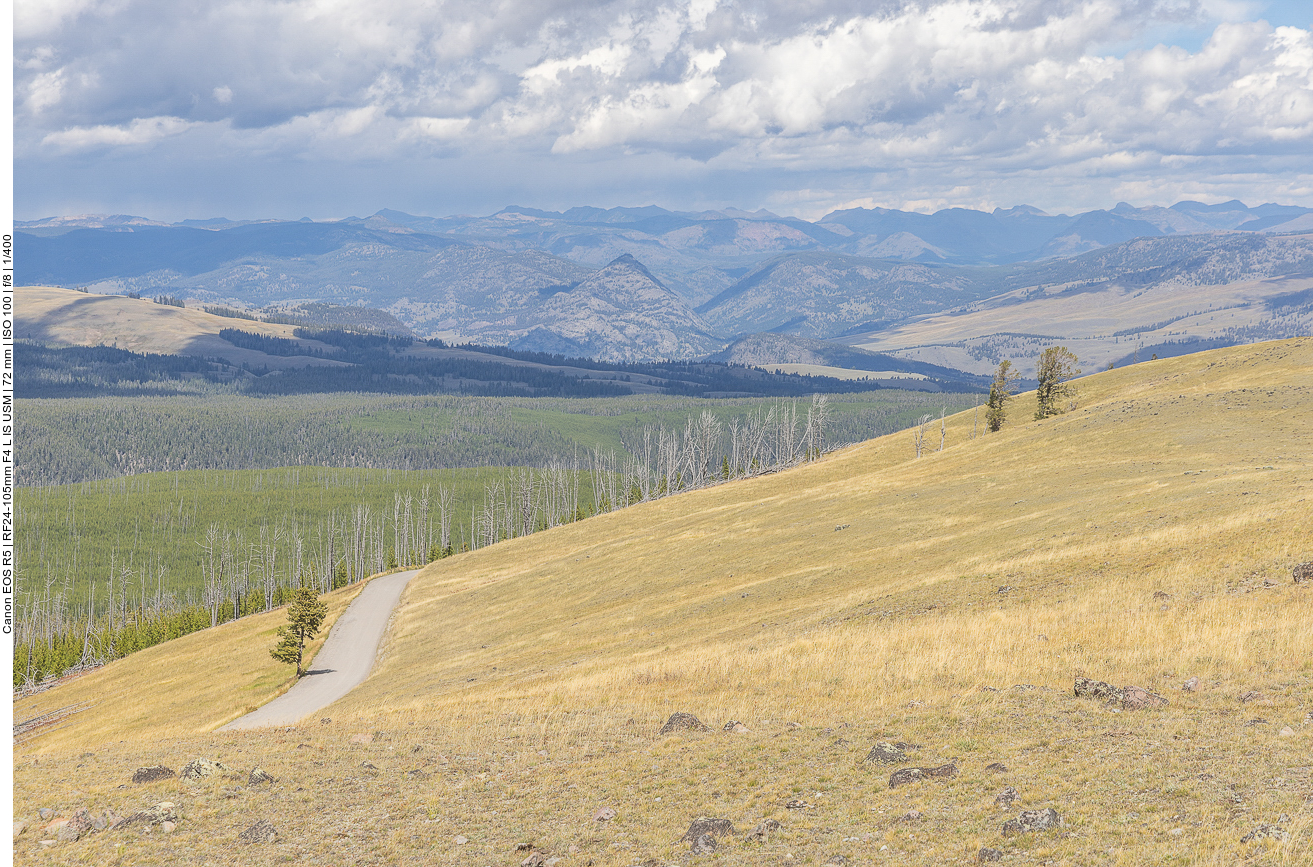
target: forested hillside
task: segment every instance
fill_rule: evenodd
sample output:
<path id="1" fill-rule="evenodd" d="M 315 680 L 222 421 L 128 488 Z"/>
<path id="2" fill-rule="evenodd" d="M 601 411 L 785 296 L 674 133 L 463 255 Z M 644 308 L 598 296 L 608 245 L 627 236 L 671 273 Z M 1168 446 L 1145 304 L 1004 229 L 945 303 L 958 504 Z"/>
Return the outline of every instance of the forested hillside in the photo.
<path id="1" fill-rule="evenodd" d="M 543 466 L 600 448 L 622 452 L 640 439 L 645 425 L 683 426 L 685 416 L 708 410 L 727 424 L 777 400 L 765 398 L 707 399 L 653 396 L 598 399 L 556 399 L 338 394 L 267 398 L 235 396 L 116 397 L 18 401 L 17 437 L 25 445 L 16 455 L 19 486 L 73 483 L 138 473 L 206 469 L 234 470 L 296 466 L 414 470 L 488 466 Z M 922 414 L 971 405 L 977 398 L 968 394 L 911 392 L 888 389 L 853 395 L 833 395 L 829 439 L 833 443 L 855 442 L 905 427 Z"/>

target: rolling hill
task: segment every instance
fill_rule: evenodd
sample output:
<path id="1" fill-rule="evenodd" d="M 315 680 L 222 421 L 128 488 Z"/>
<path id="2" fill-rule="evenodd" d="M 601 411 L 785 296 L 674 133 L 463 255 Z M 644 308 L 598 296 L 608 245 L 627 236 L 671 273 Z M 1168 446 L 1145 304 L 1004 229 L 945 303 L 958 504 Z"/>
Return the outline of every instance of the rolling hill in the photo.
<path id="1" fill-rule="evenodd" d="M 1312 560 L 1312 340 L 1299 338 L 1146 363 L 1083 379 L 1075 411 L 1032 423 L 1033 396 L 1019 396 L 1001 433 L 978 436 L 972 413 L 953 415 L 919 460 L 907 431 L 854 446 L 795 470 L 657 501 L 440 561 L 423 571 L 406 593 L 375 672 L 355 693 L 296 728 L 249 735 L 212 732 L 275 688 L 279 670 L 265 655 L 277 617 L 239 622 L 150 649 L 15 704 L 16 720 L 64 708 L 63 723 L 15 747 L 15 815 L 32 826 L 15 840 L 16 862 L 276 863 L 287 858 L 352 862 L 507 863 L 535 857 L 567 864 L 688 863 L 687 827 L 696 817 L 726 818 L 714 863 L 961 863 L 990 848 L 1017 863 L 1303 863 L 1313 852 L 1313 783 L 1307 761 L 1313 729 L 1313 585 L 1291 583 L 1292 566 Z M 128 812 L 169 800 L 181 817 L 170 834 L 131 829 L 42 846 L 36 808 Z M 1140 710 L 1071 695 L 1074 676 L 1149 689 L 1168 703 Z M 129 783 L 134 767 L 180 764 L 203 755 L 233 770 L 198 782 Z M 1056 830 L 1005 836 L 1003 820 L 1052 807 L 1064 820 Z M 712 731 L 657 734 L 674 711 L 695 713 Z M 278 831 L 274 842 L 238 846 L 237 834 L 262 819 Z M 908 766 L 953 770 L 894 788 L 889 772 Z M 277 779 L 266 786 L 243 785 L 256 765 Z M 871 749 L 892 743 L 893 764 L 879 764 Z"/>

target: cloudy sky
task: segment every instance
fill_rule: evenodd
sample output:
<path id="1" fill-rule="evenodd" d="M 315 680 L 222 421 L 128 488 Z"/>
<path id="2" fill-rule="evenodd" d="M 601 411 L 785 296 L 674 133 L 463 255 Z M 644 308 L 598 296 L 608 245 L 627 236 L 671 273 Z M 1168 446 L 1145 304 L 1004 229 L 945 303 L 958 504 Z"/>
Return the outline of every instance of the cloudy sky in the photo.
<path id="1" fill-rule="evenodd" d="M 17 0 L 15 20 L 15 215 L 18 220 L 77 213 L 129 213 L 170 220 L 216 216 L 332 218 L 393 208 L 421 214 L 489 213 L 511 203 L 547 208 L 657 204 L 670 208 L 761 207 L 814 219 L 836 207 L 1005 207 L 1026 202 L 1054 211 L 1234 198 L 1313 205 L 1313 3 L 1297 0 L 465 0 Z"/>

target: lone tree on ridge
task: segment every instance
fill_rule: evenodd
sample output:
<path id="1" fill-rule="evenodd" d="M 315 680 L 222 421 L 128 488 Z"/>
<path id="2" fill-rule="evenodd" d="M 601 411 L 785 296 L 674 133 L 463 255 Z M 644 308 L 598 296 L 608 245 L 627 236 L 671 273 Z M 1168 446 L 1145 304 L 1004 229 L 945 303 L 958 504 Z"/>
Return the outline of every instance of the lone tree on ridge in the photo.
<path id="1" fill-rule="evenodd" d="M 1067 408 L 1063 405 L 1075 392 L 1075 388 L 1067 381 L 1081 374 L 1081 370 L 1075 366 L 1078 360 L 1076 356 L 1063 346 L 1045 348 L 1037 367 L 1037 405 L 1035 420 L 1041 420 L 1065 412 Z"/>
<path id="2" fill-rule="evenodd" d="M 1000 363 L 991 386 L 987 407 L 986 421 L 988 429 L 992 432 L 997 432 L 1004 423 L 1006 415 L 1006 406 L 1013 396 L 1013 389 L 1018 378 L 1018 374 L 1014 371 L 1010 360 L 1004 359 Z"/>
<path id="3" fill-rule="evenodd" d="M 296 665 L 296 674 L 298 678 L 303 675 L 302 664 L 305 644 L 316 635 L 326 616 L 327 608 L 312 588 L 304 586 L 296 590 L 288 609 L 288 624 L 278 629 L 279 643 L 269 652 L 276 661 Z"/>

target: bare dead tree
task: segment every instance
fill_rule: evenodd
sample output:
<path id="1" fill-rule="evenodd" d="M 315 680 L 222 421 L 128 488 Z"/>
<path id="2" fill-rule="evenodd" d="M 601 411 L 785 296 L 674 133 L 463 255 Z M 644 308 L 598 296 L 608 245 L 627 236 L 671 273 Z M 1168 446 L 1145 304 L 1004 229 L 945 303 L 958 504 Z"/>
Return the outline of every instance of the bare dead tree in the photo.
<path id="1" fill-rule="evenodd" d="M 916 425 L 913 429 L 916 457 L 921 458 L 923 451 L 926 429 L 931 418 L 928 414 L 920 417 Z"/>

